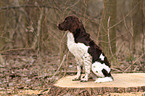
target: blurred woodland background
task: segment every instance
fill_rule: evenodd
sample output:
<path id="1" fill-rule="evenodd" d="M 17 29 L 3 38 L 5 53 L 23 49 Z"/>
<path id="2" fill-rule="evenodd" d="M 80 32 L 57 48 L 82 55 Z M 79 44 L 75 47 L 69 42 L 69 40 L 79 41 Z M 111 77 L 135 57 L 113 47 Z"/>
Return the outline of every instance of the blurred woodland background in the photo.
<path id="1" fill-rule="evenodd" d="M 71 15 L 75 15 L 79 17 L 83 23 L 87 32 L 90 34 L 92 39 L 101 47 L 111 63 L 112 67 L 112 73 L 125 72 L 145 72 L 145 0 L 0 0 L 0 65 L 0 89 L 4 90 L 9 88 L 14 90 L 19 89 L 37 89 L 46 88 L 51 85 L 54 81 L 67 74 L 72 74 L 76 73 L 76 68 L 74 58 L 68 51 L 66 44 L 66 33 L 58 30 L 57 26 L 66 16 Z M 16 90 L 12 92 L 7 92 L 10 94 L 17 92 Z"/>

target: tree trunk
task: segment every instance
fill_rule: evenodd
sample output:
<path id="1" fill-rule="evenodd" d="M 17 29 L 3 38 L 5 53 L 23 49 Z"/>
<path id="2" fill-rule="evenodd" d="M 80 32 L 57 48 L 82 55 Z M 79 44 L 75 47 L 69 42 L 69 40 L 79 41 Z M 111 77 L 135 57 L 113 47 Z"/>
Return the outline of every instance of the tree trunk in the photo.
<path id="1" fill-rule="evenodd" d="M 6 19 L 5 16 L 5 11 L 0 11 L 0 51 L 2 49 L 5 43 L 5 39 L 4 34 L 5 36 L 4 32 L 5 34 L 4 30 L 5 20 Z M 4 7 L 5 3 L 4 1 L 0 1 L 0 7 Z"/>
<path id="2" fill-rule="evenodd" d="M 104 0 L 104 5 L 103 20 L 102 18 L 103 22 L 103 30 L 101 34 L 102 41 L 102 45 L 101 43 L 104 53 L 105 51 L 105 55 L 106 53 L 108 57 L 111 56 L 111 53 L 115 54 L 116 50 L 116 30 L 115 26 L 113 27 L 112 27 L 116 22 L 116 2 L 118 1 L 114 0 Z M 108 22 L 109 17 L 110 17 L 110 21 Z M 108 31 L 108 27 L 110 28 Z"/>
<path id="3" fill-rule="evenodd" d="M 5 11 L 0 11 L 0 51 L 2 49 L 5 43 L 4 35 L 3 32 L 4 34 L 3 30 L 4 32 L 5 19 Z M 0 53 L 0 63 L 1 65 L 4 61 Z M 2 1 L 0 1 L 0 7 L 3 7 L 5 3 Z"/>
<path id="4" fill-rule="evenodd" d="M 143 0 L 133 0 L 132 3 L 132 7 L 131 5 L 132 9 L 135 7 L 136 7 L 134 10 L 133 15 L 132 13 L 133 27 L 133 41 L 132 46 L 133 50 L 133 54 L 135 54 L 137 47 L 137 42 L 141 42 L 141 33 L 143 35 L 144 34 L 143 31 L 143 17 L 144 19 L 143 14 Z"/>
<path id="5" fill-rule="evenodd" d="M 2 57 L 0 53 L 0 65 L 4 63 L 3 57 Z"/>
<path id="6" fill-rule="evenodd" d="M 118 93 L 135 92 L 144 92 L 145 90 L 145 81 L 144 83 L 145 77 L 145 73 L 124 73 L 122 74 L 112 74 L 114 78 L 114 81 L 110 82 L 100 83 L 95 83 L 94 81 L 90 80 L 88 82 L 72 81 L 72 79 L 76 76 L 67 76 L 60 79 L 56 82 L 55 83 L 51 88 L 48 94 L 51 96 L 93 96 L 102 95 L 106 93 Z"/>

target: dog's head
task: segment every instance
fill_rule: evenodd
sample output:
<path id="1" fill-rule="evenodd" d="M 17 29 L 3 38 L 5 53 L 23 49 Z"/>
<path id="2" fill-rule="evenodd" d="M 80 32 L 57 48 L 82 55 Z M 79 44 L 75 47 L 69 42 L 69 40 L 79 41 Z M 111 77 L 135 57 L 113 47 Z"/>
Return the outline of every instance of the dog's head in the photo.
<path id="1" fill-rule="evenodd" d="M 77 29 L 81 29 L 82 25 L 81 21 L 77 18 L 79 17 L 73 16 L 70 16 L 66 17 L 64 21 L 62 23 L 58 24 L 58 28 L 63 31 L 67 31 L 68 30 L 73 33 L 76 32 Z"/>

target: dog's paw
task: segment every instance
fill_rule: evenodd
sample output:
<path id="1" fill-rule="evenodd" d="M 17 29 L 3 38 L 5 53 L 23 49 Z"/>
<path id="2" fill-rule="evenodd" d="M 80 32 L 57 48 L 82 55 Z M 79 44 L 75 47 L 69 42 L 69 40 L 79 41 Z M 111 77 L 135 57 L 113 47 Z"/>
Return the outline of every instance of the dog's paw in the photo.
<path id="1" fill-rule="evenodd" d="M 72 81 L 79 81 L 81 79 L 77 78 L 73 78 L 75 79 L 72 79 Z"/>
<path id="2" fill-rule="evenodd" d="M 80 81 L 81 82 L 87 82 L 88 81 L 88 77 L 87 79 L 85 76 L 83 76 Z"/>
<path id="3" fill-rule="evenodd" d="M 80 77 L 76 77 L 71 80 L 73 81 L 79 81 L 80 79 Z"/>
<path id="4" fill-rule="evenodd" d="M 80 82 L 87 82 L 89 80 L 80 80 Z"/>

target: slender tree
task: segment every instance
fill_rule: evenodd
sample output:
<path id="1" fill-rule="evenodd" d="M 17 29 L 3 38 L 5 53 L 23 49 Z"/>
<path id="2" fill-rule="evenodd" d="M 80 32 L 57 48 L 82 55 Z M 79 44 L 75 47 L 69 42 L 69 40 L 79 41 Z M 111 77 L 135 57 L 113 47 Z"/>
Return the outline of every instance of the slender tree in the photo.
<path id="1" fill-rule="evenodd" d="M 133 45 L 132 43 L 133 47 L 132 45 L 133 50 L 133 54 L 135 54 L 136 50 L 137 42 L 141 42 L 141 38 L 140 40 L 141 36 L 141 34 L 145 34 L 143 32 L 143 17 L 144 19 L 143 14 L 143 0 L 133 0 L 132 3 L 132 7 L 131 5 L 132 9 L 135 7 L 136 7 L 133 12 L 132 16 L 133 24 Z"/>
<path id="2" fill-rule="evenodd" d="M 2 47 L 3 49 L 3 46 L 5 42 L 3 35 L 4 31 L 3 33 L 4 28 L 5 18 L 5 13 L 6 12 L 2 11 L 0 13 L 0 51 Z M 3 62 L 3 59 L 0 53 L 0 64 L 4 63 Z M 2 1 L 0 1 L 0 7 L 3 7 L 4 6 L 4 2 Z"/>
<path id="3" fill-rule="evenodd" d="M 102 16 L 103 20 L 102 18 L 103 24 L 102 29 L 103 29 L 101 33 L 102 42 L 101 44 L 104 52 L 109 56 L 112 56 L 110 55 L 115 54 L 116 50 L 116 30 L 115 26 L 113 27 L 112 27 L 116 22 L 116 5 L 117 1 L 115 0 L 104 0 L 104 4 L 103 17 Z M 109 18 L 109 16 L 110 17 L 110 21 Z M 109 31 L 108 29 L 109 26 Z M 109 20 L 109 23 L 108 21 Z"/>
<path id="4" fill-rule="evenodd" d="M 5 18 L 5 11 L 0 11 L 0 51 L 1 49 L 5 43 L 4 35 L 4 31 L 3 33 L 4 30 Z M 1 0 L 0 3 L 0 7 L 3 7 L 5 3 L 3 0 Z"/>

